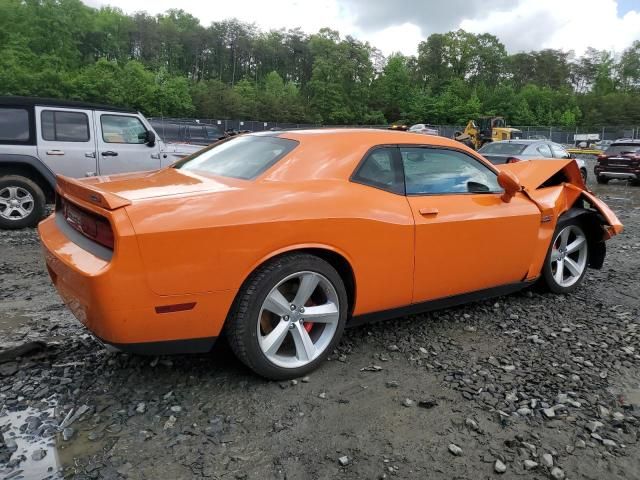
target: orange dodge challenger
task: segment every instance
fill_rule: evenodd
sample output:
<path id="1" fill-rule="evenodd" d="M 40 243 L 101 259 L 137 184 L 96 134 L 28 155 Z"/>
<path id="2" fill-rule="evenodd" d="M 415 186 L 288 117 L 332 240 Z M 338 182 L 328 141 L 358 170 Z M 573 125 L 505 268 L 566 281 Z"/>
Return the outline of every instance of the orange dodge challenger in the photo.
<path id="1" fill-rule="evenodd" d="M 256 373 L 275 380 L 296 377 L 315 369 L 337 345 L 345 326 L 368 320 L 393 317 L 509 293 L 541 280 L 555 293 L 571 292 L 580 284 L 588 267 L 601 268 L 605 255 L 605 240 L 623 229 L 613 212 L 586 189 L 574 160 L 525 161 L 496 167 L 472 150 L 447 138 L 391 131 L 342 129 L 255 133 L 227 139 L 159 171 L 75 180 L 59 176 L 56 211 L 38 226 L 51 278 L 69 308 L 101 341 L 124 351 L 150 354 L 207 351 L 224 330 L 236 355 Z"/>

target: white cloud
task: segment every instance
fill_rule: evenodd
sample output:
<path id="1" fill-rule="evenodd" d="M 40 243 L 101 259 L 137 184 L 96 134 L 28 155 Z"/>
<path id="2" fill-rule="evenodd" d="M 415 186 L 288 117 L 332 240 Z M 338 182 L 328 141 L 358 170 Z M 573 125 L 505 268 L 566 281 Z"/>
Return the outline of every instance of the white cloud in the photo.
<path id="1" fill-rule="evenodd" d="M 519 0 L 487 2 L 483 0 L 463 0 L 464 8 L 454 8 L 461 0 L 450 0 L 446 3 L 412 0 L 409 6 L 390 0 L 244 0 L 228 2 L 189 0 L 84 0 L 88 5 L 97 6 L 109 4 L 120 8 L 127 13 L 143 10 L 153 14 L 161 13 L 171 8 L 180 8 L 199 18 L 205 27 L 211 22 L 235 17 L 245 22 L 254 23 L 263 30 L 300 27 L 306 33 L 313 33 L 326 26 L 372 44 L 386 54 L 399 51 L 405 54 L 416 54 L 418 43 L 432 33 L 461 28 L 478 33 L 488 32 L 497 35 L 510 52 L 548 48 L 556 48 L 583 53 L 588 46 L 620 52 L 640 36 L 640 1 L 636 10 L 630 10 L 622 17 L 618 17 L 616 0 Z"/>
<path id="2" fill-rule="evenodd" d="M 640 39 L 640 8 L 636 11 L 630 11 L 622 17 L 618 17 L 616 0 L 524 0 L 517 7 L 507 11 L 495 11 L 481 21 L 468 19 L 461 22 L 461 27 L 472 32 L 489 32 L 498 36 L 511 52 L 544 48 L 553 48 L 565 50 L 574 50 L 577 55 L 581 55 L 590 46 L 594 48 L 620 52 L 631 44 L 633 40 Z"/>

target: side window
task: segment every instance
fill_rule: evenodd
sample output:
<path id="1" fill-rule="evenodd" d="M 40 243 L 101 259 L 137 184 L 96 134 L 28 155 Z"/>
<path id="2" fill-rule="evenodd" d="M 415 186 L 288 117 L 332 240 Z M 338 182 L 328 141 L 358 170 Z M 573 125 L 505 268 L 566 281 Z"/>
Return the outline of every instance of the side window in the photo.
<path id="1" fill-rule="evenodd" d="M 552 158 L 552 155 L 550 147 L 546 144 L 540 144 L 536 149 L 536 153 L 541 155 L 546 158 Z"/>
<path id="2" fill-rule="evenodd" d="M 0 108 L 0 141 L 10 142 L 14 141 L 25 142 L 30 139 L 29 115 L 28 110 L 21 108 Z"/>
<path id="3" fill-rule="evenodd" d="M 360 165 L 352 177 L 354 182 L 374 187 L 394 193 L 404 193 L 404 186 L 402 181 L 401 174 L 394 164 L 394 153 L 398 150 L 393 147 L 381 147 L 370 152 Z"/>
<path id="4" fill-rule="evenodd" d="M 102 115 L 101 120 L 102 136 L 105 143 L 136 144 L 144 144 L 147 130 L 142 123 L 137 117 L 120 115 Z"/>
<path id="5" fill-rule="evenodd" d="M 466 154 L 457 151 L 444 149 L 407 147 L 400 150 L 404 169 L 406 190 L 407 195 L 441 194 L 480 193 L 498 192 L 502 191 L 497 181 L 497 176 L 494 172 L 477 160 Z"/>
<path id="6" fill-rule="evenodd" d="M 554 158 L 566 159 L 570 159 L 571 157 L 570 155 L 562 146 L 554 144 L 550 144 L 550 145 L 553 155 Z"/>
<path id="7" fill-rule="evenodd" d="M 72 142 L 88 142 L 90 138 L 88 117 L 85 113 L 79 112 L 56 111 L 52 110 L 45 110 L 41 112 L 41 120 L 42 138 L 47 141 Z"/>

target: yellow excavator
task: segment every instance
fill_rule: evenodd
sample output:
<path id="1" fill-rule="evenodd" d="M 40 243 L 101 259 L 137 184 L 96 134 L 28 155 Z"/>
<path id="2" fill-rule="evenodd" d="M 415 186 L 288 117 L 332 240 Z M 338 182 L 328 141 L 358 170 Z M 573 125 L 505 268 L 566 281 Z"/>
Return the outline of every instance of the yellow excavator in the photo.
<path id="1" fill-rule="evenodd" d="M 487 143 L 495 141 L 517 139 L 521 138 L 522 133 L 520 130 L 506 126 L 506 123 L 503 117 L 495 116 L 483 116 L 476 120 L 470 120 L 465 128 L 463 132 L 457 131 L 454 135 L 454 139 L 476 150 L 477 150 Z"/>

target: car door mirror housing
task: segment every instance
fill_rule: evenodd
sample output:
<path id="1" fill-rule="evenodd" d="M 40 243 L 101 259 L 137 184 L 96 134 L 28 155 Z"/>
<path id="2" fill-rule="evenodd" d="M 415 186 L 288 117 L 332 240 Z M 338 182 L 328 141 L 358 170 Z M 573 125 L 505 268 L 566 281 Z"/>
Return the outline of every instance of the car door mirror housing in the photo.
<path id="1" fill-rule="evenodd" d="M 519 180 L 516 175 L 511 172 L 505 170 L 501 170 L 499 174 L 497 179 L 499 185 L 505 190 L 501 198 L 505 203 L 509 203 L 510 201 L 517 192 L 521 190 L 521 186 Z"/>
<path id="2" fill-rule="evenodd" d="M 145 142 L 149 147 L 153 147 L 155 145 L 156 141 L 156 136 L 154 132 L 150 130 L 147 130 L 145 137 Z"/>

